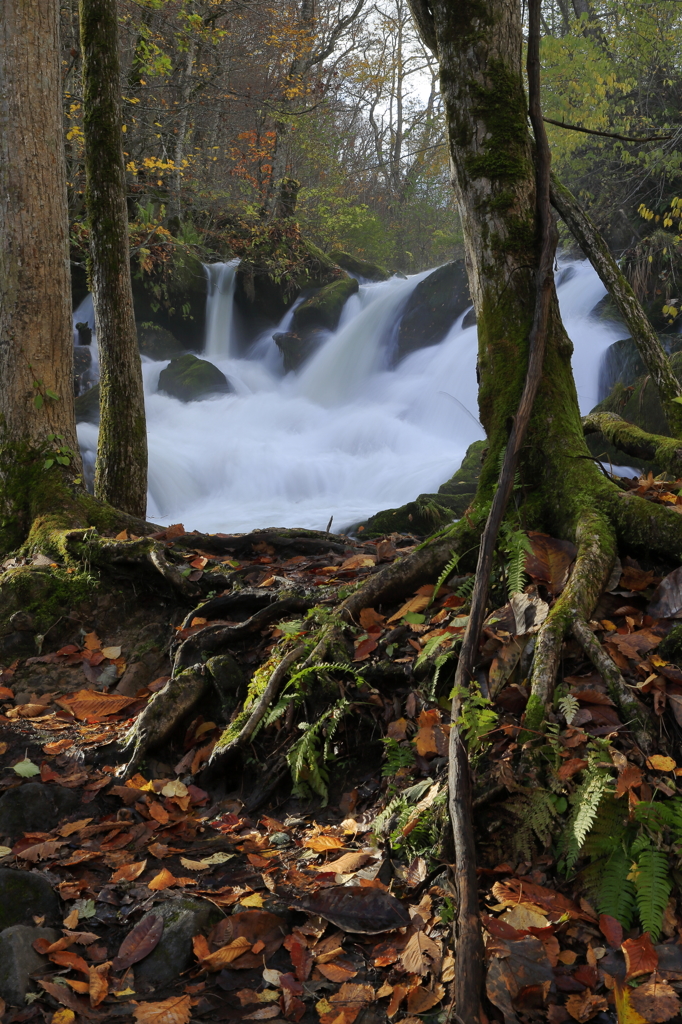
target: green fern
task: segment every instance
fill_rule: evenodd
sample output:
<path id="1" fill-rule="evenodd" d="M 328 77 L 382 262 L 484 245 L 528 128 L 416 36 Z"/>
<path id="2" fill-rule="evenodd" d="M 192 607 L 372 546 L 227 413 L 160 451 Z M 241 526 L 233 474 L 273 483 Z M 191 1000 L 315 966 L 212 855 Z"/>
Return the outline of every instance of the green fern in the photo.
<path id="1" fill-rule="evenodd" d="M 462 582 L 455 592 L 456 595 L 466 600 L 470 599 L 473 591 L 476 579 L 475 573 Z"/>
<path id="2" fill-rule="evenodd" d="M 381 772 L 383 777 L 394 777 L 401 768 L 413 768 L 415 765 L 414 748 L 407 749 L 402 747 L 397 741 L 391 738 L 386 738 L 382 740 L 385 748 L 385 755 L 386 759 Z"/>
<path id="3" fill-rule="evenodd" d="M 537 838 L 544 848 L 550 844 L 558 813 L 550 792 L 538 787 L 528 796 L 520 796 L 507 802 L 506 805 L 519 821 L 511 837 L 511 844 L 513 852 L 524 857 L 529 862 L 533 860 L 534 846 Z"/>
<path id="4" fill-rule="evenodd" d="M 648 845 L 639 853 L 634 881 L 636 893 L 636 902 L 642 928 L 650 933 L 652 943 L 659 939 L 664 914 L 672 887 L 667 854 Z"/>
<path id="5" fill-rule="evenodd" d="M 635 888 L 629 876 L 633 860 L 621 845 L 611 850 L 610 854 L 589 865 L 583 872 L 583 879 L 587 892 L 601 914 L 607 914 L 617 919 L 627 929 L 632 927 L 636 913 Z"/>
<path id="6" fill-rule="evenodd" d="M 506 566 L 507 586 L 509 597 L 516 593 L 522 593 L 527 581 L 525 566 L 526 555 L 534 552 L 525 531 L 513 527 L 510 523 L 504 523 L 501 531 L 502 545 L 506 555 Z"/>
<path id="7" fill-rule="evenodd" d="M 611 781 L 607 770 L 591 765 L 585 772 L 584 781 L 571 798 L 573 807 L 569 821 L 560 843 L 560 848 L 564 854 L 567 869 L 571 869 L 577 861 L 584 843 L 596 819 L 599 805 L 607 784 Z"/>
<path id="8" fill-rule="evenodd" d="M 429 602 L 430 604 L 435 600 L 440 589 L 445 584 L 447 580 L 454 572 L 460 560 L 460 555 L 453 551 L 452 556 L 444 568 L 439 576 Z"/>
<path id="9" fill-rule="evenodd" d="M 286 756 L 289 764 L 294 784 L 293 793 L 298 796 L 307 796 L 311 791 L 321 797 L 322 806 L 326 806 L 328 799 L 328 772 L 325 766 L 331 757 L 331 742 L 343 715 L 350 705 L 349 700 L 341 699 L 314 723 L 299 722 L 299 729 L 303 730 L 303 736 L 292 745 Z"/>
<path id="10" fill-rule="evenodd" d="M 559 699 L 558 704 L 558 709 L 565 719 L 568 725 L 570 725 L 580 707 L 578 699 L 572 695 L 569 694 Z"/>

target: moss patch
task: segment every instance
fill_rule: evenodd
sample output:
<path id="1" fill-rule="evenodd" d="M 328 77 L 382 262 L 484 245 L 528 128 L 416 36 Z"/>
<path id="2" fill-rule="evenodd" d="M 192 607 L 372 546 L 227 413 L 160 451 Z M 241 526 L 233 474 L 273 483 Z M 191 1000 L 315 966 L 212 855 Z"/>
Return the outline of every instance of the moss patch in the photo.
<path id="1" fill-rule="evenodd" d="M 159 375 L 158 390 L 166 393 L 184 402 L 196 401 L 210 394 L 232 392 L 233 388 L 224 374 L 210 362 L 188 353 L 172 361 Z"/>

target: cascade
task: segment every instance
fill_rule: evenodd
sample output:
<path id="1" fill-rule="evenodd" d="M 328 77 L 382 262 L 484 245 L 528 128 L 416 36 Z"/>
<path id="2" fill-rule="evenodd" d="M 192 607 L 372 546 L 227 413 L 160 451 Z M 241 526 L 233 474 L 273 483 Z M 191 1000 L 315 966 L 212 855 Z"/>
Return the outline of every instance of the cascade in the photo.
<path id="1" fill-rule="evenodd" d="M 276 525 L 324 529 L 332 513 L 338 532 L 380 510 L 403 504 L 423 492 L 433 492 L 456 471 L 469 444 L 485 435 L 477 419 L 476 327 L 464 327 L 460 316 L 440 344 L 413 352 L 393 369 L 389 360 L 397 324 L 413 289 L 429 272 L 379 283 L 364 283 L 346 304 L 337 330 L 324 336 L 318 350 L 298 372 L 285 375 L 272 334 L 290 326 L 291 309 L 277 328 L 264 334 L 241 356 L 233 339 L 232 304 L 235 264 L 208 267 L 207 327 L 204 354 L 229 377 L 235 392 L 185 404 L 157 391 L 159 373 L 167 363 L 143 359 L 150 464 L 148 518 L 163 525 L 182 521 L 187 529 L 229 532 Z M 581 411 L 588 412 L 599 399 L 599 371 L 602 357 L 612 343 L 626 334 L 622 325 L 590 315 L 606 292 L 588 262 L 560 260 L 557 275 L 558 294 L 565 325 L 575 347 L 573 364 Z M 81 422 L 77 429 L 86 464 L 93 465 L 98 428 Z"/>
<path id="2" fill-rule="evenodd" d="M 207 281 L 206 336 L 204 350 L 205 357 L 211 360 L 230 357 L 231 351 L 232 330 L 236 271 L 240 261 L 236 259 L 228 262 L 222 262 L 205 265 Z"/>

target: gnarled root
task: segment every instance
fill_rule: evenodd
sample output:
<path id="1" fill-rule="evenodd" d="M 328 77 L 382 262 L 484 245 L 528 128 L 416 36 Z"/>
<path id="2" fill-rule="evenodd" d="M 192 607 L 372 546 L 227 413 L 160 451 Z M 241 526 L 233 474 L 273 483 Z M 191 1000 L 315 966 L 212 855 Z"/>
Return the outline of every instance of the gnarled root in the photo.
<path id="1" fill-rule="evenodd" d="M 178 723 L 194 706 L 201 698 L 210 684 L 211 678 L 204 665 L 197 664 L 171 678 L 164 688 L 154 694 L 126 739 L 124 751 L 132 750 L 128 760 L 119 776 L 125 779 L 133 774 L 149 750 L 159 746 L 171 736 Z"/>
<path id="2" fill-rule="evenodd" d="M 566 587 L 549 614 L 538 635 L 531 677 L 531 693 L 526 711 L 525 724 L 529 729 L 539 729 L 546 710 L 552 699 L 562 643 L 575 621 L 588 619 L 610 575 L 616 556 L 615 534 L 607 519 L 598 513 L 590 511 L 582 514 L 576 530 L 578 553 L 575 566 Z"/>
<path id="3" fill-rule="evenodd" d="M 656 724 L 648 709 L 634 697 L 616 665 L 596 638 L 584 619 L 576 619 L 572 627 L 572 633 L 589 659 L 600 674 L 607 686 L 611 697 L 628 723 L 638 745 L 643 752 L 648 755 L 656 748 L 657 732 Z"/>
<path id="4" fill-rule="evenodd" d="M 682 441 L 673 438 L 648 433 L 614 413 L 606 412 L 594 412 L 583 418 L 583 429 L 585 434 L 602 433 L 609 442 L 626 454 L 655 463 L 676 477 L 682 476 Z"/>

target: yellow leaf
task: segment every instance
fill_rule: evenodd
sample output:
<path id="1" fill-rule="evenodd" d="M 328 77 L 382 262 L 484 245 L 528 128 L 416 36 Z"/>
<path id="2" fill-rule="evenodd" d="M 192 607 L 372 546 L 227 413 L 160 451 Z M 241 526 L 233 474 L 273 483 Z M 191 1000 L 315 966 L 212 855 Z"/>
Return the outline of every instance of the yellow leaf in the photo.
<path id="1" fill-rule="evenodd" d="M 105 658 L 113 660 L 120 657 L 122 648 L 119 646 L 111 646 L 103 648 L 101 652 Z"/>
<path id="2" fill-rule="evenodd" d="M 673 771 L 677 766 L 675 761 L 670 757 L 662 755 L 653 755 L 646 760 L 646 762 L 648 769 L 666 772 Z"/>
<path id="3" fill-rule="evenodd" d="M 264 906 L 262 896 L 257 893 L 253 893 L 239 900 L 242 906 L 251 908 L 255 907 L 259 908 Z"/>
<path id="4" fill-rule="evenodd" d="M 54 1013 L 51 1019 L 51 1024 L 73 1024 L 75 1018 L 75 1014 L 73 1010 L 63 1007 Z"/>
<path id="5" fill-rule="evenodd" d="M 395 614 L 388 619 L 388 623 L 397 621 L 405 615 L 411 612 L 419 612 L 426 608 L 430 601 L 430 597 L 423 595 L 419 595 L 409 599 Z"/>
<path id="6" fill-rule="evenodd" d="M 162 795 L 166 797 L 184 797 L 188 795 L 188 789 L 180 780 L 171 780 L 165 784 L 161 791 Z"/>

